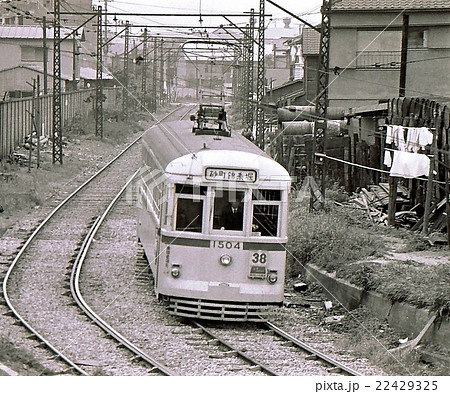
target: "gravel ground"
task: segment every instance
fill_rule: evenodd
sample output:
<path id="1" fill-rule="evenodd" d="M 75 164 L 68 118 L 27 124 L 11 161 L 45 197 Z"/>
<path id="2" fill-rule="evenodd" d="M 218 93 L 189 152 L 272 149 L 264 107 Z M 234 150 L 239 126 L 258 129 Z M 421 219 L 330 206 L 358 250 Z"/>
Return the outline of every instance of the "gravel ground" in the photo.
<path id="1" fill-rule="evenodd" d="M 24 206 L 17 205 L 0 214 L 0 277 L 1 279 L 23 241 L 59 201 L 85 179 L 96 171 L 124 146 L 123 142 L 96 141 L 91 137 L 83 136 L 69 144 L 65 151 L 65 164 L 61 167 L 55 167 L 49 164 L 40 170 L 31 170 L 35 178 L 34 182 L 40 197 L 36 205 Z M 287 290 L 293 297 L 286 298 L 294 305 L 299 298 L 298 306 L 279 309 L 275 314 L 273 322 L 299 338 L 313 336 L 317 339 L 317 347 L 325 352 L 342 356 L 342 363 L 351 362 L 350 366 L 366 375 L 384 375 L 383 371 L 371 365 L 362 357 L 348 355 L 345 343 L 351 343 L 354 331 L 348 330 L 344 320 L 334 323 L 324 323 L 324 318 L 340 314 L 339 310 L 324 312 L 320 302 L 307 306 L 301 306 L 305 296 L 296 294 L 292 291 L 291 283 L 287 283 Z M 148 323 L 155 320 L 155 316 L 146 314 L 150 305 L 156 310 L 157 319 L 161 319 L 161 327 L 169 333 L 167 345 L 182 332 L 187 329 L 180 321 L 165 314 L 164 306 L 156 302 L 149 284 L 150 279 L 141 260 L 131 253 L 137 253 L 135 235 L 131 231 L 124 242 L 130 244 L 121 248 L 115 246 L 109 250 L 117 255 L 117 260 L 129 264 L 133 273 L 127 273 L 131 285 L 139 290 L 139 297 L 134 300 L 132 309 L 111 297 L 108 302 L 120 309 L 120 313 L 116 318 L 118 325 L 128 318 L 134 319 L 140 315 L 144 321 L 143 325 L 134 324 L 134 328 L 128 328 L 144 343 L 151 343 L 151 328 Z M 48 358 L 49 352 L 36 346 L 36 341 L 28 338 L 28 332 L 22 327 L 14 325 L 16 319 L 4 314 L 8 310 L 4 305 L 0 305 L 0 340 L 14 347 L 12 352 L 0 354 L 0 361 L 22 375 L 52 374 L 61 372 L 66 366 Z M 161 351 L 161 362 L 167 361 L 180 368 L 180 374 L 193 366 L 178 359 L 181 354 L 176 347 L 169 352 Z M 200 339 L 196 331 L 192 331 L 190 339 L 184 340 L 189 348 L 203 346 L 204 339 Z M 18 168 L 15 183 L 31 184 L 24 168 Z M 224 370 L 232 374 L 244 374 L 240 365 L 229 367 L 229 360 L 223 360 Z M 383 344 L 391 343 L 399 337 L 389 332 L 387 338 L 380 338 Z M 87 287 L 104 287 L 101 280 L 92 280 Z M 377 323 L 376 330 L 384 335 L 389 331 Z M 189 373 L 202 375 L 205 371 L 200 368 Z M 127 296 L 126 289 L 119 288 L 115 290 L 118 295 L 124 289 Z M 123 228 L 117 227 L 110 231 L 121 232 Z M 130 218 L 128 225 L 131 230 L 134 224 Z M 114 273 L 120 277 L 123 273 L 118 269 Z M 0 198 L 4 196 L 4 189 L 0 189 Z M 135 135 L 128 135 L 129 140 L 135 139 Z M 367 316 L 360 316 L 365 324 Z M 130 255 L 123 252 L 130 248 Z M 133 315 L 133 308 L 139 313 Z M 7 185 L 9 189 L 15 185 Z M 1 203 L 5 206 L 4 199 Z M 322 340 L 318 339 L 321 334 Z"/>
<path id="2" fill-rule="evenodd" d="M 227 356 L 196 329 L 167 314 L 164 306 L 156 300 L 152 287 L 152 280 L 145 260 L 139 257 L 141 252 L 136 240 L 136 222 L 133 216 L 133 207 L 123 199 L 96 237 L 96 241 L 89 254 L 89 259 L 82 271 L 81 288 L 84 297 L 95 311 L 105 320 L 125 336 L 133 339 L 140 348 L 149 353 L 180 375 L 198 376 L 203 375 L 228 376 L 254 375 L 258 376 L 262 373 L 253 370 L 234 357 Z M 263 363 L 279 374 L 296 376 L 328 375 L 326 366 L 319 362 L 306 360 L 306 355 L 272 335 L 267 335 L 268 331 L 251 324 L 212 325 L 214 333 L 240 350 L 244 349 L 249 356 Z M 305 338 L 306 331 L 308 344 L 320 350 L 365 375 L 382 375 L 383 371 L 371 365 L 367 360 L 357 359 L 344 350 L 337 348 L 334 343 L 338 334 L 326 330 L 308 321 L 308 316 L 290 308 L 275 309 L 274 315 L 277 324 L 283 322 L 283 328 L 294 336 Z"/>

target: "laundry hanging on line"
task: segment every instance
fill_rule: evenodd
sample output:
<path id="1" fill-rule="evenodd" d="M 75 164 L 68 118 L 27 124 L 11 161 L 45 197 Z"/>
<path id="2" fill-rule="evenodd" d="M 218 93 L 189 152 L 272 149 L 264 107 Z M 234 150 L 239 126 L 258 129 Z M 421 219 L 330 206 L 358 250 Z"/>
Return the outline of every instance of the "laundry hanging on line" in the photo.
<path id="1" fill-rule="evenodd" d="M 424 154 L 413 153 L 409 152 L 398 151 L 394 151 L 393 154 L 392 164 L 390 172 L 390 176 L 393 176 L 407 178 L 416 178 L 424 175 L 428 176 L 430 165 L 430 160 L 428 156 Z"/>
<path id="2" fill-rule="evenodd" d="M 407 127 L 395 125 L 387 125 L 386 144 L 393 144 L 398 150 L 386 149 L 385 153 L 384 164 L 391 168 L 389 175 L 407 178 L 415 178 L 424 175 L 428 175 L 430 163 L 429 157 L 423 154 L 417 153 L 422 149 L 431 144 L 433 140 L 433 134 L 427 127 Z"/>

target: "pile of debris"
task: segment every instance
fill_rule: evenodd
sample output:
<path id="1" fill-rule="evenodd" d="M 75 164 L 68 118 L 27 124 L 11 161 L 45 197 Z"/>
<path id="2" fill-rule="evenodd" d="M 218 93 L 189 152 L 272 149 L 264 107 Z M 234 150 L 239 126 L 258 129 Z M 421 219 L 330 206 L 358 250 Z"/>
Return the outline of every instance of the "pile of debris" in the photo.
<path id="1" fill-rule="evenodd" d="M 24 144 L 18 148 L 10 154 L 8 162 L 17 164 L 21 166 L 25 166 L 29 164 L 30 156 L 30 148 L 32 152 L 37 149 L 38 145 L 38 141 L 36 131 L 31 135 L 27 135 L 25 138 Z M 39 141 L 39 148 L 42 152 L 46 152 L 49 148 L 49 143 L 51 142 L 48 138 L 44 136 L 40 136 Z"/>
<path id="2" fill-rule="evenodd" d="M 362 188 L 351 197 L 348 203 L 352 207 L 366 211 L 368 216 L 373 222 L 388 225 L 389 187 L 389 183 L 380 183 L 377 185 L 370 185 L 366 188 Z M 410 202 L 408 189 L 399 184 L 397 187 L 396 207 L 401 209 L 395 212 L 395 224 L 399 227 L 403 227 L 415 231 L 422 229 L 424 220 L 424 208 L 420 203 L 408 209 L 404 209 Z M 445 233 L 447 230 L 447 223 L 446 202 L 445 199 L 431 206 L 429 218 L 429 239 L 431 244 L 438 243 L 448 243 Z"/>
<path id="3" fill-rule="evenodd" d="M 352 196 L 349 203 L 358 208 L 366 210 L 367 213 L 370 219 L 375 222 L 387 225 L 388 221 L 389 189 L 389 183 L 381 183 L 377 185 L 370 185 L 366 188 L 362 188 Z M 423 211 L 423 207 L 418 203 L 417 205 L 407 210 L 402 210 L 395 213 L 395 220 L 397 225 L 409 228 L 412 228 L 415 224 L 419 222 L 419 216 Z M 397 193 L 396 206 L 406 206 L 409 202 L 409 191 L 404 187 L 398 184 Z"/>

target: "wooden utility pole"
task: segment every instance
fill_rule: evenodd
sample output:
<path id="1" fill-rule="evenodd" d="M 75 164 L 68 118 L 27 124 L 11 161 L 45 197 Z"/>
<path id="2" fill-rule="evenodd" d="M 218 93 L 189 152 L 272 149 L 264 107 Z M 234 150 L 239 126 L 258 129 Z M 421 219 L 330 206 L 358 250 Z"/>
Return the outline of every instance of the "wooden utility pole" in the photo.
<path id="1" fill-rule="evenodd" d="M 400 67 L 399 90 L 399 97 L 405 97 L 406 89 L 406 77 L 408 37 L 409 15 L 405 14 L 403 16 L 402 30 L 401 49 L 401 63 Z M 397 197 L 398 177 L 392 177 L 392 175 L 389 179 L 389 191 L 388 214 L 388 225 L 394 226 L 395 224 L 396 203 Z"/>
<path id="2" fill-rule="evenodd" d="M 47 35 L 47 25 L 46 18 L 44 15 L 42 19 L 43 37 L 43 74 L 44 78 L 43 85 L 43 91 L 44 95 L 48 95 L 48 83 L 47 79 L 48 75 L 48 56 Z"/>

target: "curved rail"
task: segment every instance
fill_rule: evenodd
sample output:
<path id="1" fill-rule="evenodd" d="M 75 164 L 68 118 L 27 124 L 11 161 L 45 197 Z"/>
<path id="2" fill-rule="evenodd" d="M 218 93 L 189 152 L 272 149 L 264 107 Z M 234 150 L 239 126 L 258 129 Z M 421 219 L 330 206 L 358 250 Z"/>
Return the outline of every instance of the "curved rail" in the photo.
<path id="1" fill-rule="evenodd" d="M 13 271 L 25 252 L 41 231 L 54 216 L 75 196 L 97 177 L 101 174 L 128 151 L 133 146 L 141 139 L 140 135 L 127 146 L 117 155 L 83 183 L 79 186 L 56 206 L 50 213 L 36 228 L 20 249 L 8 269 L 3 280 L 2 287 L 2 291 L 5 302 L 11 313 L 19 320 L 21 324 L 31 332 L 35 338 L 39 340 L 59 358 L 71 367 L 64 372 L 72 369 L 83 375 L 88 375 L 86 371 L 79 367 L 59 350 L 54 347 L 50 342 L 37 332 L 17 310 L 13 305 L 8 294 L 8 282 Z M 160 123 L 169 116 L 181 108 L 178 107 L 166 115 L 156 123 Z"/>
<path id="2" fill-rule="evenodd" d="M 209 330 L 196 321 L 194 320 L 189 320 L 191 323 L 201 330 L 210 337 L 214 339 L 224 346 L 228 348 L 235 353 L 235 355 L 247 362 L 248 362 L 260 368 L 264 372 L 268 375 L 273 376 L 279 376 L 276 372 L 271 369 L 258 361 L 247 355 L 243 352 L 237 349 L 227 342 L 219 338 Z"/>
<path id="3" fill-rule="evenodd" d="M 165 366 L 145 353 L 129 341 L 96 314 L 84 299 L 80 291 L 79 282 L 81 269 L 94 238 L 102 224 L 112 209 L 139 172 L 138 169 L 111 202 L 101 216 L 97 218 L 89 231 L 82 244 L 79 252 L 75 260 L 70 281 L 70 288 L 72 295 L 79 306 L 93 321 L 109 335 L 114 338 L 124 346 L 143 360 L 164 374 L 170 376 L 175 375 L 175 373 Z"/>
<path id="4" fill-rule="evenodd" d="M 308 352 L 313 356 L 322 360 L 329 364 L 334 368 L 338 369 L 352 376 L 358 376 L 362 375 L 358 372 L 331 358 L 325 354 L 315 349 L 303 342 L 295 338 L 278 327 L 268 321 L 264 321 L 259 324 L 265 325 L 269 330 L 275 332 L 279 336 L 291 342 L 296 346 Z M 334 372 L 338 372 L 337 370 Z"/>

